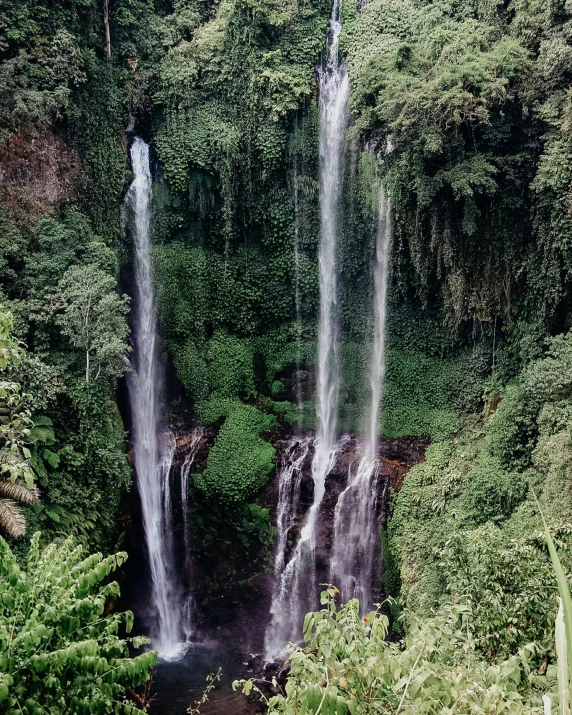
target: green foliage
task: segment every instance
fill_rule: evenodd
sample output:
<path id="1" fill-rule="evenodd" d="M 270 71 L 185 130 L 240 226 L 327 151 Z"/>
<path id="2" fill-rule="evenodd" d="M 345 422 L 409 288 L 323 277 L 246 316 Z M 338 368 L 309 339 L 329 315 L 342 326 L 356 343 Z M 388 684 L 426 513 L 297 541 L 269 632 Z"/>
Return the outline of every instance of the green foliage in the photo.
<path id="1" fill-rule="evenodd" d="M 79 542 L 90 548 L 112 549 L 116 540 L 116 521 L 121 495 L 131 485 L 132 473 L 126 459 L 123 426 L 113 395 L 106 384 L 101 381 L 86 382 L 81 380 L 60 402 L 63 412 L 53 419 L 58 437 L 57 462 L 48 466 L 41 504 L 28 517 L 40 526 L 50 537 L 74 535 Z"/>
<path id="2" fill-rule="evenodd" d="M 16 377 L 26 394 L 26 407 L 33 416 L 29 441 L 31 463 L 42 489 L 42 502 L 26 509 L 26 519 L 49 537 L 73 534 L 86 545 L 108 550 L 114 543 L 114 523 L 121 493 L 131 483 L 131 472 L 126 460 L 123 427 L 113 397 L 114 380 L 125 371 L 123 359 L 126 349 L 126 300 L 117 295 L 115 275 L 116 255 L 94 231 L 86 216 L 75 210 L 56 217 L 43 216 L 32 226 L 19 224 L 23 241 L 19 255 L 13 259 L 13 279 L 6 287 L 11 299 L 5 303 L 14 312 L 16 334 L 25 339 L 28 348 Z M 42 425 L 54 430 L 54 438 L 42 434 L 40 415 L 53 423 Z M 87 372 L 87 352 L 91 363 Z"/>
<path id="3" fill-rule="evenodd" d="M 34 483 L 36 478 L 46 474 L 45 462 L 57 465 L 59 457 L 49 449 L 55 442 L 52 420 L 45 416 L 32 415 L 33 410 L 38 407 L 38 401 L 30 394 L 22 390 L 22 385 L 14 380 L 22 377 L 31 366 L 26 366 L 26 351 L 12 336 L 13 325 L 12 316 L 0 310 L 0 376 L 4 379 L 0 379 L 0 526 L 12 537 L 21 537 L 26 531 L 26 519 L 17 502 L 28 505 L 36 505 L 39 500 L 39 491 Z M 32 369 L 37 372 L 40 361 L 32 363 Z"/>
<path id="4" fill-rule="evenodd" d="M 534 652 L 534 647 L 523 647 L 518 653 L 496 664 L 488 663 L 480 657 L 470 633 L 471 608 L 461 603 L 444 607 L 433 619 L 415 620 L 403 645 L 386 641 L 388 625 L 387 617 L 375 611 L 360 619 L 358 600 L 352 600 L 337 610 L 335 602 L 336 589 L 331 587 L 322 593 L 323 610 L 306 615 L 304 626 L 305 647 L 296 647 L 289 659 L 290 670 L 283 693 L 268 699 L 268 713 L 350 713 L 357 715 L 368 713 L 436 713 L 436 703 L 439 712 L 469 712 L 483 715 L 503 712 L 524 715 L 538 712 L 538 705 L 528 685 L 529 661 Z M 233 683 L 247 694 L 258 688 L 252 680 Z"/>
<path id="5" fill-rule="evenodd" d="M 543 654 L 553 650 L 553 624 L 558 606 L 554 598 L 554 573 L 543 535 L 540 531 L 518 539 L 508 539 L 499 528 L 490 523 L 473 531 L 462 531 L 451 535 L 438 555 L 440 568 L 449 576 L 444 584 L 447 595 L 461 597 L 473 608 L 472 626 L 475 637 L 479 639 L 479 649 L 490 658 L 505 657 L 526 643 L 535 641 Z M 555 533 L 564 563 L 570 564 L 570 527 L 562 527 Z"/>
<path id="6" fill-rule="evenodd" d="M 204 496 L 227 506 L 244 501 L 256 493 L 265 483 L 273 467 L 274 448 L 260 437 L 260 434 L 268 430 L 275 424 L 274 418 L 249 405 L 243 404 L 235 400 L 213 399 L 203 411 L 202 416 L 210 422 L 224 415 L 225 420 L 209 453 L 206 469 L 201 473 L 193 475 L 194 483 Z"/>
<path id="7" fill-rule="evenodd" d="M 30 411 L 26 404 L 28 395 L 22 393 L 21 385 L 13 379 L 21 366 L 25 349 L 12 336 L 13 325 L 12 314 L 0 311 L 0 373 L 2 377 L 0 384 L 0 470 L 2 479 L 7 479 L 13 482 L 22 480 L 31 486 L 34 476 L 29 466 L 32 421 Z"/>
<path id="8" fill-rule="evenodd" d="M 127 295 L 119 296 L 115 293 L 115 279 L 94 265 L 80 266 L 75 265 L 67 270 L 57 286 L 57 291 L 53 299 L 55 310 L 61 310 L 54 321 L 61 327 L 63 335 L 69 338 L 73 346 L 82 350 L 85 355 L 85 382 L 102 377 L 118 377 L 125 373 L 124 359 L 127 352 L 126 339 L 128 332 L 125 316 L 129 310 L 129 299 Z"/>
<path id="9" fill-rule="evenodd" d="M 488 657 L 511 653 L 529 641 L 536 640 L 544 651 L 551 648 L 550 633 L 556 607 L 553 597 L 550 561 L 542 538 L 538 535 L 539 517 L 532 490 L 538 493 L 542 510 L 554 526 L 564 564 L 569 563 L 569 477 L 572 454 L 569 420 L 572 396 L 570 376 L 570 333 L 550 339 L 545 356 L 530 363 L 520 374 L 518 381 L 506 387 L 500 397 L 493 390 L 482 421 L 453 440 L 434 443 L 427 451 L 425 463 L 413 467 L 395 501 L 389 529 L 389 549 L 401 568 L 402 602 L 422 614 L 456 593 L 468 597 L 473 610 L 473 634 Z"/>
<path id="10" fill-rule="evenodd" d="M 131 657 L 131 651 L 149 643 L 146 637 L 126 638 L 119 636 L 123 631 L 130 632 L 133 622 L 133 613 L 108 613 L 107 605 L 119 596 L 119 586 L 114 580 L 101 585 L 127 558 L 123 552 L 104 558 L 98 553 L 83 559 L 81 547 L 75 547 L 71 538 L 40 551 L 40 533 L 35 533 L 23 572 L 5 541 L 0 536 L 0 585 L 2 608 L 0 627 L 0 659 L 2 663 L 0 681 L 0 712 L 5 713 L 96 713 L 143 713 L 128 696 L 129 690 L 148 680 L 150 670 L 156 662 L 157 654 L 151 651 Z"/>
<path id="11" fill-rule="evenodd" d="M 557 9 L 526 1 L 505 5 L 485 2 L 452 3 L 439 1 L 428 4 L 390 0 L 370 0 L 357 15 L 346 7 L 342 43 L 349 60 L 355 136 L 377 144 L 385 184 L 393 199 L 396 222 L 393 265 L 402 296 L 408 301 L 413 293 L 425 303 L 443 310 L 455 331 L 466 321 L 489 324 L 511 338 L 510 353 L 517 358 L 527 347 L 513 331 L 515 324 L 523 326 L 522 337 L 567 328 L 570 258 L 570 149 L 568 137 L 570 104 L 567 92 L 572 70 L 572 57 L 567 43 L 570 9 L 560 2 Z"/>

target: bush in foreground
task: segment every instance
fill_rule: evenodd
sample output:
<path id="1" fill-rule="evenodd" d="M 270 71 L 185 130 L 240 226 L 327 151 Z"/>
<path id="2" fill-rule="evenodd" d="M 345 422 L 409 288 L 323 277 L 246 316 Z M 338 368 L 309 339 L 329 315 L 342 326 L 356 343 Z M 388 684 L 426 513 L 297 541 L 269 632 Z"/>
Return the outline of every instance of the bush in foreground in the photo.
<path id="1" fill-rule="evenodd" d="M 0 713 L 35 715 L 64 715 L 104 715 L 108 713 L 136 715 L 143 712 L 129 699 L 128 692 L 147 680 L 157 657 L 156 651 L 148 651 L 130 658 L 130 650 L 150 643 L 146 637 L 123 638 L 119 635 L 122 630 L 130 632 L 134 620 L 131 612 L 107 613 L 109 602 L 119 595 L 119 585 L 114 581 L 103 584 L 109 575 L 126 560 L 125 552 L 104 558 L 98 553 L 82 559 L 82 549 L 70 539 L 39 549 L 40 534 L 36 533 L 32 539 L 25 573 L 19 566 L 6 541 L 0 538 Z"/>

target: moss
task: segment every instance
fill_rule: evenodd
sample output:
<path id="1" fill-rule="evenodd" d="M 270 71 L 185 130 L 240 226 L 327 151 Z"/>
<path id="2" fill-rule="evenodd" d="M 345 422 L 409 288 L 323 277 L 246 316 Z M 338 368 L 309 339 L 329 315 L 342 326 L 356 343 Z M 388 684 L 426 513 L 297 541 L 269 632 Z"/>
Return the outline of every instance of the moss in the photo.
<path id="1" fill-rule="evenodd" d="M 226 505 L 241 503 L 252 497 L 266 482 L 273 468 L 274 448 L 259 436 L 275 424 L 273 417 L 265 414 L 252 406 L 243 404 L 235 400 L 221 399 L 213 399 L 210 404 L 203 409 L 202 416 L 210 421 L 224 415 L 225 419 L 209 454 L 206 467 L 202 473 L 193 476 L 195 485 L 205 497 Z"/>

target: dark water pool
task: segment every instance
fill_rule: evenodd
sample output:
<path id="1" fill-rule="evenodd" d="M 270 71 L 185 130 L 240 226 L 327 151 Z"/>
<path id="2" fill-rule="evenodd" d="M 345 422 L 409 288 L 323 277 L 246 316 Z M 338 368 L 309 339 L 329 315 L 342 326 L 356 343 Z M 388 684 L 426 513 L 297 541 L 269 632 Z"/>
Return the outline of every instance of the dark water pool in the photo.
<path id="1" fill-rule="evenodd" d="M 195 644 L 179 662 L 159 661 L 155 670 L 152 686 L 153 699 L 149 711 L 150 715 L 186 715 L 187 709 L 200 699 L 205 689 L 207 676 L 222 667 L 221 678 L 211 692 L 207 703 L 200 708 L 201 715 L 248 715 L 257 712 L 256 703 L 248 702 L 242 694 L 233 692 L 231 686 L 233 680 L 253 675 L 251 668 L 243 661 L 244 656 L 234 648 L 223 642 Z"/>

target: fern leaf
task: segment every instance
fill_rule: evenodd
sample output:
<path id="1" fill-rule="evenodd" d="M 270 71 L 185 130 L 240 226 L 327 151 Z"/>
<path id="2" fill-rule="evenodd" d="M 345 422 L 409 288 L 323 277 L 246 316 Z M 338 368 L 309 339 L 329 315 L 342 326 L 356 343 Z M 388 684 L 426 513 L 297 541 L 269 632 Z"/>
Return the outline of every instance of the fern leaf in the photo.
<path id="1" fill-rule="evenodd" d="M 24 516 L 17 504 L 13 501 L 9 499 L 0 499 L 0 526 L 10 535 L 16 538 L 20 537 L 26 532 L 26 521 Z"/>
<path id="2" fill-rule="evenodd" d="M 39 491 L 36 485 L 28 485 L 23 483 L 7 481 L 0 481 L 0 497 L 5 497 L 29 505 L 37 504 L 39 500 Z"/>

